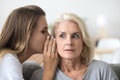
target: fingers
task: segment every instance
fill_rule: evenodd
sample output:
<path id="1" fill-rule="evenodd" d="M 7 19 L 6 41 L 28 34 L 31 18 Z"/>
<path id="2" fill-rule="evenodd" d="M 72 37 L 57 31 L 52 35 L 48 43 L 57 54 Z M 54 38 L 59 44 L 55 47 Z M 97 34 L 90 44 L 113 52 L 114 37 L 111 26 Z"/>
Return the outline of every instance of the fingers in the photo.
<path id="1" fill-rule="evenodd" d="M 47 36 L 47 38 L 44 45 L 44 54 L 46 54 L 48 50 L 48 45 L 50 36 Z"/>
<path id="2" fill-rule="evenodd" d="M 55 39 L 53 39 L 52 50 L 52 54 L 54 54 L 56 50 L 55 41 Z"/>
<path id="3" fill-rule="evenodd" d="M 44 70 L 50 71 L 49 70 L 53 72 L 55 72 L 55 71 L 57 67 L 59 58 L 58 60 L 58 58 L 56 46 L 56 42 L 54 38 L 52 36 L 50 39 L 50 35 L 48 38 L 47 36 L 47 39 L 44 45 L 44 52 L 43 56 Z"/>
<path id="4" fill-rule="evenodd" d="M 51 55 L 49 54 L 54 54 L 56 51 L 55 39 L 52 37 L 50 39 L 50 35 L 49 37 L 48 35 L 44 45 L 44 54 Z"/>
<path id="5" fill-rule="evenodd" d="M 52 52 L 53 42 L 54 39 L 53 36 L 52 36 L 49 42 L 48 47 L 48 53 L 51 53 Z"/>

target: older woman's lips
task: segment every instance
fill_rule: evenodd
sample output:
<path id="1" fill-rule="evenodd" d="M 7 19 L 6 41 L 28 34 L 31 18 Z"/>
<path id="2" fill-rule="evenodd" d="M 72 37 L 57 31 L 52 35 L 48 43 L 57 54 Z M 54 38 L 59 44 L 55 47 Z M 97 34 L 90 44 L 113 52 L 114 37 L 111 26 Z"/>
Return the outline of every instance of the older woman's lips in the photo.
<path id="1" fill-rule="evenodd" d="M 76 50 L 70 49 L 65 49 L 65 51 L 74 51 Z"/>

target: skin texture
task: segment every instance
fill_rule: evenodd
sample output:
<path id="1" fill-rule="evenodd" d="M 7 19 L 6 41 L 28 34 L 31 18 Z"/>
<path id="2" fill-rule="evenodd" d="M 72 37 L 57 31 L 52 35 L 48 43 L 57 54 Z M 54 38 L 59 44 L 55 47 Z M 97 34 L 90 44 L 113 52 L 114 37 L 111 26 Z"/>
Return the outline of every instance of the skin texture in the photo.
<path id="1" fill-rule="evenodd" d="M 46 38 L 48 34 L 48 32 L 47 28 L 48 30 L 47 23 L 45 16 L 41 16 L 38 21 L 37 24 L 36 28 L 34 29 L 30 37 L 28 45 L 28 49 L 30 53 L 43 53 L 43 48 Z"/>
<path id="2" fill-rule="evenodd" d="M 44 49 L 44 45 L 47 35 L 49 35 L 48 31 L 47 22 L 45 16 L 41 16 L 38 21 L 36 26 L 31 33 L 28 43 L 28 47 L 24 55 L 19 55 L 21 56 L 18 55 L 20 62 L 24 62 L 26 60 L 31 56 L 34 54 L 43 54 L 43 49 L 44 51 L 43 47 Z"/>
<path id="3" fill-rule="evenodd" d="M 57 28 L 56 31 L 56 40 L 58 52 L 61 57 L 67 59 L 74 59 L 79 58 L 81 51 L 82 51 L 83 43 L 82 41 L 80 29 L 76 26 L 78 25 L 74 23 L 69 21 L 65 21 L 61 23 L 60 23 Z"/>
<path id="4" fill-rule="evenodd" d="M 75 80 L 79 80 L 82 79 L 82 78 L 85 73 L 87 69 L 87 66 L 83 64 L 81 64 L 80 57 L 82 51 L 84 47 L 84 46 L 82 38 L 80 29 L 76 23 L 71 21 L 65 20 L 67 21 L 63 21 L 58 24 L 55 31 L 56 42 L 57 46 L 58 54 L 59 54 L 61 59 L 60 62 L 59 66 L 62 71 L 62 72 L 66 73 L 64 74 Z"/>

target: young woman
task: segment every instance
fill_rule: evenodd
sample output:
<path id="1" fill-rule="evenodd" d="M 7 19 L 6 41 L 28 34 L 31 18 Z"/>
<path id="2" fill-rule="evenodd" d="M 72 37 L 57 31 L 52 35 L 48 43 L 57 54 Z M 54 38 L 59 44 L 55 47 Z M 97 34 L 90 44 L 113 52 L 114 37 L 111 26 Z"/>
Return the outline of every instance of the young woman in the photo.
<path id="1" fill-rule="evenodd" d="M 43 78 L 43 80 L 47 80 L 49 77 L 49 80 L 52 80 L 54 75 L 55 70 L 57 65 L 58 60 L 57 58 L 57 54 L 55 51 L 55 41 L 52 37 L 51 39 L 48 32 L 48 27 L 45 15 L 46 15 L 44 11 L 40 7 L 33 5 L 29 5 L 27 6 L 21 7 L 14 10 L 11 13 L 8 17 L 2 31 L 0 35 L 0 80 L 23 80 L 22 69 L 21 63 L 28 59 L 30 57 L 34 54 L 42 54 L 43 52 L 44 58 L 44 63 L 45 68 Z M 51 50 L 54 49 L 54 52 Z M 45 43 L 45 47 L 44 45 Z"/>

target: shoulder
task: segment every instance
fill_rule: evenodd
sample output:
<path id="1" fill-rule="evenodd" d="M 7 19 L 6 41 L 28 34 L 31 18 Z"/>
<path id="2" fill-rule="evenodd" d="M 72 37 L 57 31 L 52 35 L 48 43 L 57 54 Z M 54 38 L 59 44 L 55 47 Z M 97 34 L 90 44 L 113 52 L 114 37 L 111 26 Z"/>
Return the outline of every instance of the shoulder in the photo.
<path id="1" fill-rule="evenodd" d="M 4 55 L 2 59 L 2 63 L 5 64 L 5 63 L 10 64 L 15 64 L 13 63 L 17 64 L 15 63 L 20 63 L 16 55 L 11 53 L 8 53 Z"/>
<path id="2" fill-rule="evenodd" d="M 84 78 L 87 79 L 89 78 L 89 80 L 94 80 L 92 79 L 99 80 L 118 80 L 117 76 L 116 75 L 113 70 L 108 63 L 102 61 L 96 60 L 94 60 L 89 64 L 87 72 Z"/>
<path id="3" fill-rule="evenodd" d="M 10 71 L 12 71 L 11 73 L 14 72 L 16 70 L 17 71 L 18 70 L 18 71 L 22 69 L 21 63 L 19 62 L 18 58 L 13 54 L 12 53 L 8 53 L 3 56 L 2 60 L 1 60 L 1 67 L 4 71 L 10 72 Z M 13 69 L 14 71 L 12 71 Z M 9 68 L 10 68 L 10 69 Z M 18 69 L 19 69 L 19 70 Z"/>
<path id="4" fill-rule="evenodd" d="M 12 58 L 16 56 L 16 55 L 12 53 L 6 53 L 6 54 L 2 56 L 5 58 L 7 57 Z"/>
<path id="5" fill-rule="evenodd" d="M 34 74 L 42 74 L 44 69 L 42 68 L 40 69 L 39 69 L 35 71 L 34 70 Z"/>
<path id="6" fill-rule="evenodd" d="M 108 63 L 101 61 L 97 60 L 93 60 L 89 65 L 88 69 L 91 71 L 100 72 L 111 72 L 112 69 Z"/>
<path id="7" fill-rule="evenodd" d="M 8 78 L 9 80 L 9 78 L 13 80 L 23 80 L 22 72 L 22 68 L 21 64 L 15 55 L 11 53 L 8 53 L 4 55 L 1 61 L 1 68 L 0 66 L 1 70 L 1 74 L 2 74 L 1 78 L 5 78 L 7 80 L 6 78 Z"/>
<path id="8" fill-rule="evenodd" d="M 104 68 L 110 67 L 111 66 L 107 63 L 102 61 L 97 60 L 93 60 L 90 64 L 90 67 L 93 67 Z"/>
<path id="9" fill-rule="evenodd" d="M 40 69 L 39 69 L 33 72 L 32 76 L 30 80 L 38 80 L 42 78 L 43 70 L 43 68 L 42 68 Z"/>
<path id="10" fill-rule="evenodd" d="M 1 64 L 3 68 L 7 68 L 8 67 L 9 68 L 10 66 L 11 69 L 17 67 L 18 68 L 22 67 L 21 64 L 18 59 L 16 55 L 11 53 L 6 53 L 1 60 Z"/>
<path id="11" fill-rule="evenodd" d="M 8 53 L 4 54 L 2 58 L 3 60 L 6 59 L 17 59 L 16 55 L 12 53 Z"/>
<path id="12" fill-rule="evenodd" d="M 3 56 L 3 58 L 8 57 L 13 57 L 15 55 L 12 53 L 5 53 Z"/>

